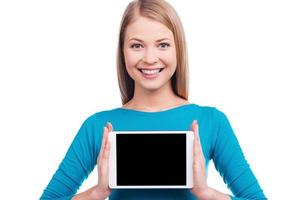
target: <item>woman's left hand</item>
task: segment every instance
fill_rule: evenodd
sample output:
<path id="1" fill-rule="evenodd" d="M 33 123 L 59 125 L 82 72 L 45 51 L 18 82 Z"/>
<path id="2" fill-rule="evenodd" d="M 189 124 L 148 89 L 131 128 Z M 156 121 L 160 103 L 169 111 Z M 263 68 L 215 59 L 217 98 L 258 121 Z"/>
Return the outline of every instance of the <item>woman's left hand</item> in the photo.
<path id="1" fill-rule="evenodd" d="M 214 199 L 223 200 L 229 200 L 231 199 L 230 195 L 225 194 L 218 191 L 210 187 L 208 187 L 206 179 L 205 157 L 204 156 L 200 140 L 198 124 L 196 120 L 194 120 L 191 126 L 191 129 L 194 133 L 193 164 L 193 177 L 194 185 L 192 189 L 189 190 L 199 199 L 204 200 L 210 200 Z"/>
<path id="2" fill-rule="evenodd" d="M 206 177 L 205 158 L 202 149 L 202 147 L 200 142 L 198 124 L 197 120 L 194 120 L 191 126 L 191 130 L 194 132 L 193 157 L 193 179 L 194 185 L 192 189 L 189 190 L 194 194 L 194 195 L 200 199 L 207 199 L 210 197 L 208 197 L 210 189 L 207 185 Z"/>

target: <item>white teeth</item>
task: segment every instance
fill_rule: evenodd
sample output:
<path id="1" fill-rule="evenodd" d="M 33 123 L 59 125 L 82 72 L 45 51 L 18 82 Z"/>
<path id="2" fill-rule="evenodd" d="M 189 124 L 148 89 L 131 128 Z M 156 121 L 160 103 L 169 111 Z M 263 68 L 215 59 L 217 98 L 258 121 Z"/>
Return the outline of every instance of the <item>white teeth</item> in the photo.
<path id="1" fill-rule="evenodd" d="M 146 74 L 154 74 L 159 73 L 160 69 L 151 70 L 141 69 L 142 72 Z"/>

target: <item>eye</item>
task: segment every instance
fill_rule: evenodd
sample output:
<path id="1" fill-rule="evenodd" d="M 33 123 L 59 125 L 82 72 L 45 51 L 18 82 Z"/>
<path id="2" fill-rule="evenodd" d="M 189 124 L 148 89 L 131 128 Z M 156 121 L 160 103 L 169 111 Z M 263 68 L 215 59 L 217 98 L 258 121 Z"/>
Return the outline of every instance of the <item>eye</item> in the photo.
<path id="1" fill-rule="evenodd" d="M 141 44 L 140 44 L 134 43 L 136 44 L 133 44 L 129 47 L 132 48 L 137 49 L 134 47 L 138 47 L 141 46 Z M 138 48 L 138 49 L 139 49 L 140 48 Z"/>
<path id="2" fill-rule="evenodd" d="M 162 48 L 170 47 L 170 44 L 166 43 L 160 43 L 160 46 L 164 47 Z"/>

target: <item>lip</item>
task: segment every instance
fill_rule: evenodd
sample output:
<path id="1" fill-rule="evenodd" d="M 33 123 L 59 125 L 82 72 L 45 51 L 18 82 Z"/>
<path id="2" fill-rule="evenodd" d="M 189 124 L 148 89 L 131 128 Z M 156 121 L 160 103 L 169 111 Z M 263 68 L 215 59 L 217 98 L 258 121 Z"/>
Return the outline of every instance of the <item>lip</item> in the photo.
<path id="1" fill-rule="evenodd" d="M 140 70 L 144 69 L 145 70 L 150 70 L 163 69 L 165 67 L 158 67 L 154 68 L 137 68 Z"/>
<path id="2" fill-rule="evenodd" d="M 141 73 L 142 76 L 147 79 L 151 79 L 149 80 L 157 78 L 160 74 L 160 72 L 164 70 L 164 68 L 138 68 L 138 69 Z M 142 71 L 143 69 L 148 70 L 155 70 L 159 69 L 159 72 L 156 74 L 146 74 L 142 73 Z"/>
<path id="3" fill-rule="evenodd" d="M 143 69 L 144 70 L 159 70 L 160 73 L 164 68 L 137 68 L 141 73 Z"/>

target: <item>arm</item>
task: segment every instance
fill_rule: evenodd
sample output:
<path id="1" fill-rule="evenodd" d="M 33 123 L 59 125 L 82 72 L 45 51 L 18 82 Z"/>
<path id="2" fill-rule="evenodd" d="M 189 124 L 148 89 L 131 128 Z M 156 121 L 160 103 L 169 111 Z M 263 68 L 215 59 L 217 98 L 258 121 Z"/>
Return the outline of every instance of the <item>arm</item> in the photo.
<path id="1" fill-rule="evenodd" d="M 76 195 L 72 200 L 103 200 L 107 198 L 113 190 L 109 187 L 108 179 L 109 162 L 110 142 L 108 141 L 108 137 L 109 133 L 113 130 L 112 124 L 107 122 L 107 126 L 103 128 L 103 132 L 102 143 L 100 152 L 98 156 L 97 164 L 98 178 L 98 184 L 95 186 L 86 191 Z"/>
<path id="2" fill-rule="evenodd" d="M 214 114 L 216 123 L 216 134 L 212 156 L 215 166 L 217 170 L 223 178 L 224 182 L 228 185 L 228 187 L 232 192 L 234 196 L 232 198 L 233 200 L 246 199 L 266 199 L 266 198 L 257 180 L 249 166 L 245 158 L 239 143 L 225 114 L 215 108 Z"/>
<path id="3" fill-rule="evenodd" d="M 193 157 L 194 155 L 193 164 L 193 181 L 194 185 L 191 191 L 199 200 L 229 200 L 231 199 L 229 195 L 220 192 L 212 188 L 208 187 L 206 180 L 205 159 L 202 149 L 202 146 L 200 141 L 199 128 L 198 124 L 196 120 L 194 120 L 192 124 L 191 128 L 194 133 L 195 139 L 194 137 Z"/>
<path id="4" fill-rule="evenodd" d="M 83 123 L 74 139 L 71 144 L 64 158 L 43 193 L 40 199 L 71 199 L 78 189 L 84 180 L 93 169 L 97 161 L 97 153 L 99 148 L 96 144 L 96 139 L 101 140 L 100 136 L 96 136 L 95 131 L 93 125 L 93 117 L 90 117 Z M 99 135 L 101 135 L 101 131 L 99 131 Z"/>

